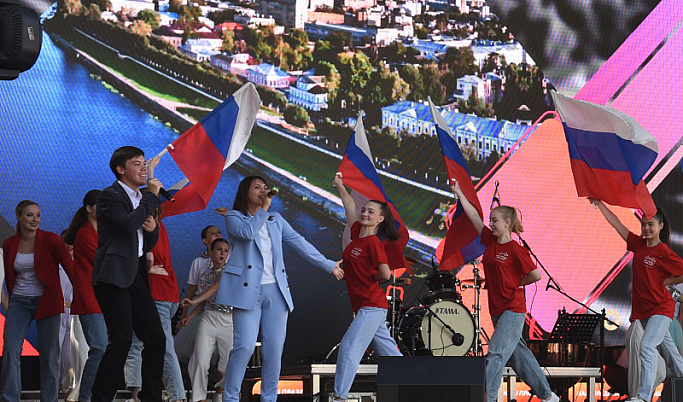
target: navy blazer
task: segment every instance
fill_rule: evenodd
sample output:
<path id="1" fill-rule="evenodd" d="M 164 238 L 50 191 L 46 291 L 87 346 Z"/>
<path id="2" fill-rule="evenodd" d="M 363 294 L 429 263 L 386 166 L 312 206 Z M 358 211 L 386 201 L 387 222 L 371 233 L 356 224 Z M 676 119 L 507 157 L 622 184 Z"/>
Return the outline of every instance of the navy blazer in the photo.
<path id="1" fill-rule="evenodd" d="M 216 298 L 217 303 L 251 311 L 255 308 L 260 289 L 263 272 L 264 264 L 260 249 L 261 243 L 259 232 L 265 224 L 272 244 L 273 266 L 277 284 L 288 305 L 290 312 L 294 308 L 284 263 L 282 247 L 283 242 L 294 248 L 298 253 L 313 265 L 329 273 L 334 269 L 335 262 L 327 259 L 290 226 L 279 213 L 271 213 L 260 208 L 254 216 L 244 214 L 236 210 L 229 211 L 225 218 L 227 232 L 231 240 L 231 252 L 222 274 Z"/>
<path id="2" fill-rule="evenodd" d="M 97 203 L 98 245 L 96 250 L 93 271 L 93 285 L 100 283 L 112 284 L 122 288 L 126 288 L 132 285 L 139 269 L 138 242 L 137 230 L 161 203 L 160 199 L 152 193 L 148 192 L 143 195 L 138 208 L 134 209 L 128 194 L 118 182 L 104 189 L 99 196 Z M 152 232 L 143 231 L 143 254 L 153 249 L 159 237 L 159 226 Z"/>

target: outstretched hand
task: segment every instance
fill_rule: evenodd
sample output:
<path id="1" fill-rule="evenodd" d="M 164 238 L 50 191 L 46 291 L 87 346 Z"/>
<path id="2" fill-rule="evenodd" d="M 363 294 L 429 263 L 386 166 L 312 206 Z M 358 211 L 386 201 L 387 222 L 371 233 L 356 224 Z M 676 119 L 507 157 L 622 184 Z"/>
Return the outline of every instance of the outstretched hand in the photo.
<path id="1" fill-rule="evenodd" d="M 229 211 L 227 207 L 218 207 L 220 208 L 216 208 L 215 211 L 216 213 L 223 216 L 227 216 L 228 211 Z"/>
<path id="2" fill-rule="evenodd" d="M 341 269 L 342 261 L 343 260 L 338 260 L 340 261 L 337 261 L 331 273 L 337 280 L 340 280 L 344 278 L 344 274 L 345 274 L 342 268 Z"/>

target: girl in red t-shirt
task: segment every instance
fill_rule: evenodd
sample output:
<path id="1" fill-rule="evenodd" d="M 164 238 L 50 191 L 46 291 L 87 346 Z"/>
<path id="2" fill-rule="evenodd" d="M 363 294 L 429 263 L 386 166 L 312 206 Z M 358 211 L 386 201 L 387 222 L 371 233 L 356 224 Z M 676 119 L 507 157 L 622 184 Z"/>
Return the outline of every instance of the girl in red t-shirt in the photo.
<path id="1" fill-rule="evenodd" d="M 638 236 L 628 230 L 612 212 L 600 201 L 589 197 L 590 202 L 598 207 L 607 220 L 627 243 L 627 249 L 634 253 L 632 263 L 632 307 L 631 320 L 640 320 L 644 331 L 641 343 L 640 355 L 641 363 L 641 375 L 637 395 L 631 397 L 627 401 L 650 401 L 654 390 L 658 356 L 660 352 L 676 377 L 683 377 L 683 360 L 674 343 L 669 332 L 669 327 L 675 311 L 675 302 L 666 286 L 683 282 L 683 260 L 670 249 L 669 244 L 670 226 L 662 210 L 658 208 L 656 214 L 649 218 L 644 217 L 641 221 L 642 236 Z"/>
<path id="2" fill-rule="evenodd" d="M 521 336 L 526 317 L 526 303 L 524 286 L 540 280 L 541 274 L 531 259 L 529 251 L 512 239 L 512 233 L 520 234 L 523 230 L 515 209 L 508 206 L 499 206 L 490 211 L 490 228 L 485 226 L 475 207 L 469 202 L 455 180 L 451 188 L 459 200 L 465 213 L 479 234 L 482 243 L 486 248 L 482 258 L 488 290 L 489 309 L 495 329 L 489 343 L 488 353 L 486 358 L 487 398 L 489 402 L 496 402 L 505 364 L 509 361 L 511 366 L 519 376 L 541 400 L 557 402 L 559 398 L 552 391 L 537 361 Z"/>
<path id="3" fill-rule="evenodd" d="M 342 401 L 346 400 L 362 357 L 369 345 L 381 356 L 401 356 L 394 340 L 391 336 L 385 322 L 388 306 L 387 298 L 378 283 L 388 280 L 391 274 L 384 248 L 377 233 L 392 241 L 398 238 L 391 212 L 386 203 L 374 200 L 367 202 L 362 208 L 359 217 L 356 213 L 355 202 L 345 188 L 340 174 L 337 173 L 333 185 L 338 189 L 347 217 L 347 224 L 351 226 L 351 242 L 345 248 L 343 254 L 343 267 L 348 291 L 355 317 L 350 325 L 341 342 L 337 359 L 335 381 L 335 401 Z"/>

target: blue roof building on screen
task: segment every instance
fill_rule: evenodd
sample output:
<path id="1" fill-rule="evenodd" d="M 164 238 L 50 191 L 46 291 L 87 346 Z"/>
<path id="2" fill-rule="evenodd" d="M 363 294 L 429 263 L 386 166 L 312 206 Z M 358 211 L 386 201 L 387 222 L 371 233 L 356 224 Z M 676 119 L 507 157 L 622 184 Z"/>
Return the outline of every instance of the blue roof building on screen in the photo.
<path id="1" fill-rule="evenodd" d="M 530 129 L 530 125 L 514 123 L 506 120 L 498 120 L 491 118 L 484 118 L 469 114 L 460 113 L 452 109 L 441 107 L 439 109 L 450 128 L 458 145 L 463 148 L 471 144 L 478 153 L 478 160 L 485 159 L 494 151 L 501 155 L 511 150 L 519 139 Z M 430 109 L 427 104 L 404 101 L 382 108 L 382 127 L 389 127 L 412 136 L 426 135 L 435 136 L 436 134 Z"/>

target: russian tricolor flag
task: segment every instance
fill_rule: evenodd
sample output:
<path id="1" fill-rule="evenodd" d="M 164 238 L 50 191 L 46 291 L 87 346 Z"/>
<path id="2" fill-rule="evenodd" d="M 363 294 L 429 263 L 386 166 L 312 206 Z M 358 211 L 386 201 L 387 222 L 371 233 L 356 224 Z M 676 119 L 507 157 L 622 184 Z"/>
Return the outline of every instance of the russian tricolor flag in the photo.
<path id="1" fill-rule="evenodd" d="M 655 138 L 631 117 L 611 108 L 569 98 L 553 91 L 551 94 L 557 111 L 563 123 L 566 138 L 569 148 L 569 155 L 578 195 L 582 197 L 596 198 L 612 205 L 640 209 L 648 218 L 656 214 L 656 207 L 643 179 L 657 157 L 658 147 Z"/>
<path id="2" fill-rule="evenodd" d="M 379 200 L 387 203 L 396 222 L 399 239 L 395 241 L 382 240 L 388 260 L 391 269 L 404 268 L 411 270 L 403 254 L 409 238 L 408 231 L 391 201 L 386 195 L 378 173 L 374 165 L 372 156 L 363 125 L 362 116 L 362 110 L 358 116 L 354 131 L 350 139 L 338 171 L 341 173 L 345 185 L 351 188 L 358 211 L 369 200 Z M 365 198 L 364 200 L 354 196 L 358 194 Z"/>
<path id="3" fill-rule="evenodd" d="M 438 244 L 436 255 L 440 262 L 440 269 L 446 271 L 455 269 L 475 259 L 483 254 L 485 248 L 480 242 L 480 236 L 465 213 L 462 207 L 459 203 L 450 219 L 450 225 L 445 239 Z M 478 212 L 479 216 L 483 217 L 482 209 L 471 179 L 466 162 L 458 145 L 453 136 L 449 127 L 435 105 L 428 99 L 438 138 L 440 143 L 449 181 L 457 180 L 463 193 Z"/>
<path id="4" fill-rule="evenodd" d="M 244 149 L 251 133 L 260 104 L 260 98 L 253 84 L 247 83 L 166 148 L 179 168 L 186 177 L 168 190 L 174 195 L 176 202 L 164 202 L 164 216 L 169 216 L 201 210 L 207 206 L 224 170 L 237 160 Z"/>

